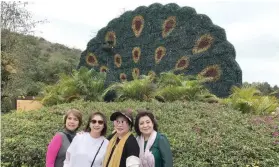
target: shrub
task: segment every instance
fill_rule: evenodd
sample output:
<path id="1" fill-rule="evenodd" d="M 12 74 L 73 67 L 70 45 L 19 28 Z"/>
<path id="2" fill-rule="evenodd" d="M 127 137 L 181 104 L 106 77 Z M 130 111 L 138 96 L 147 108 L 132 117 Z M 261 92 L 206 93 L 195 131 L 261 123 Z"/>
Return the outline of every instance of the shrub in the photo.
<path id="1" fill-rule="evenodd" d="M 230 167 L 252 165 L 257 165 L 263 167 L 279 166 L 279 145 L 274 142 L 279 139 L 274 133 L 274 125 L 279 125 L 279 115 L 274 115 L 267 118 L 260 116 L 254 116 L 250 114 L 241 114 L 222 105 L 196 102 L 190 102 L 186 103 L 178 102 L 171 103 L 145 102 L 141 102 L 127 101 L 119 103 L 89 102 L 76 101 L 75 103 L 71 103 L 54 106 L 36 111 L 24 112 L 14 112 L 2 115 L 2 136 L 1 140 L 2 148 L 1 160 L 2 166 L 45 166 L 45 155 L 48 143 L 56 132 L 62 129 L 62 116 L 65 111 L 70 108 L 76 108 L 82 111 L 86 118 L 91 111 L 103 111 L 107 117 L 116 109 L 129 108 L 135 109 L 144 108 L 148 108 L 153 111 L 159 124 L 159 131 L 167 136 L 170 142 L 174 158 L 174 167 L 181 167 L 189 166 L 193 167 L 214 166 Z M 108 132 L 112 131 L 112 124 L 109 124 Z"/>
<path id="2" fill-rule="evenodd" d="M 44 88 L 42 103 L 45 105 L 52 105 L 65 103 L 70 102 L 76 99 L 80 99 L 92 101 L 102 101 L 101 96 L 105 88 L 105 80 L 106 76 L 105 73 L 100 73 L 93 70 L 88 70 L 87 68 L 83 67 L 78 70 L 73 70 L 73 72 L 71 75 L 67 75 L 62 73 L 59 77 L 59 82 L 58 82 L 54 85 L 49 85 Z"/>
<path id="3" fill-rule="evenodd" d="M 276 109 L 279 105 L 278 100 L 273 96 L 260 96 L 261 92 L 257 89 L 255 87 L 249 86 L 244 86 L 240 88 L 233 85 L 232 89 L 232 93 L 229 97 L 229 98 L 223 100 L 223 103 L 227 104 L 235 109 L 242 111 L 244 113 L 252 112 L 252 113 L 264 115 L 265 114 L 269 114 L 275 111 Z"/>
<path id="4" fill-rule="evenodd" d="M 209 101 L 210 97 L 211 99 L 215 98 L 216 103 L 218 99 L 215 95 L 214 95 L 209 92 L 203 85 L 203 81 L 193 76 L 186 76 L 181 74 L 179 75 L 175 75 L 174 73 L 170 72 L 164 72 L 166 73 L 161 73 L 159 79 L 158 77 L 158 82 L 159 88 L 156 90 L 155 95 L 156 99 L 160 100 L 161 101 L 169 101 L 169 102 L 177 100 L 188 101 L 205 101 L 203 102 Z"/>
<path id="5" fill-rule="evenodd" d="M 104 91 L 103 96 L 104 100 L 106 97 L 111 92 L 115 92 L 115 97 L 114 97 L 116 101 L 132 100 L 145 101 L 149 101 L 154 98 L 152 95 L 156 90 L 156 84 L 154 84 L 152 80 L 149 76 L 145 76 L 144 78 L 140 79 L 136 79 L 131 81 L 127 81 L 120 83 L 116 83 L 112 84 Z"/>
<path id="6" fill-rule="evenodd" d="M 218 102 L 219 99 L 214 95 L 209 92 L 202 84 L 203 81 L 198 79 L 193 76 L 186 76 L 181 74 L 177 75 L 170 71 L 171 72 L 164 72 L 159 74 L 161 75 L 157 77 L 155 76 L 149 76 L 141 75 L 140 79 L 136 79 L 131 81 L 127 81 L 120 83 L 116 83 L 112 84 L 105 90 L 103 94 L 103 98 L 107 101 L 122 101 L 130 99 L 130 100 L 147 101 L 157 100 L 161 102 L 170 102 L 178 100 L 185 101 L 193 101 L 214 102 Z"/>

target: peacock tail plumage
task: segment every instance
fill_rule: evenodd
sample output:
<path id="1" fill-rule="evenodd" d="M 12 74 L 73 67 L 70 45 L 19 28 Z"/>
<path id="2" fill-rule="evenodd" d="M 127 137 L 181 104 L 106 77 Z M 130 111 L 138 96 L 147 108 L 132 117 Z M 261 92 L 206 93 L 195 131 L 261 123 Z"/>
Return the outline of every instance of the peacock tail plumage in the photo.
<path id="1" fill-rule="evenodd" d="M 114 82 L 118 82 L 135 79 L 142 75 L 156 75 L 166 71 L 173 71 L 177 74 L 194 75 L 204 79 L 205 85 L 211 92 L 220 97 L 224 97 L 229 95 L 230 90 L 233 85 L 240 85 L 242 82 L 242 72 L 238 64 L 235 59 L 236 55 L 234 47 L 231 43 L 227 41 L 225 30 L 217 25 L 214 25 L 209 17 L 203 14 L 197 14 L 194 8 L 188 7 L 181 7 L 173 3 L 165 5 L 156 3 L 147 7 L 142 5 L 133 11 L 124 12 L 121 16 L 110 21 L 107 26 L 98 31 L 97 35 L 88 42 L 86 50 L 82 52 L 80 59 L 79 67 L 84 66 L 89 68 L 93 68 L 98 71 L 107 73 L 107 84 Z"/>

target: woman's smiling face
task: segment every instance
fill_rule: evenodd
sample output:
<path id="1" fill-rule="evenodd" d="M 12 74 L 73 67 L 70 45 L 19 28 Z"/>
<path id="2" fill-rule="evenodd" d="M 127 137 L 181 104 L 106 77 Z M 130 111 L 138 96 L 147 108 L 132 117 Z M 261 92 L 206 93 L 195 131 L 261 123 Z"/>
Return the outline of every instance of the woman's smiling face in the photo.
<path id="1" fill-rule="evenodd" d="M 149 136 L 154 130 L 154 125 L 151 119 L 147 116 L 144 116 L 140 118 L 139 121 L 139 129 L 142 134 L 142 135 L 147 136 Z"/>
<path id="2" fill-rule="evenodd" d="M 71 131 L 75 131 L 78 127 L 79 123 L 79 119 L 72 113 L 68 115 L 66 121 L 66 125 L 65 123 L 66 129 L 67 129 Z"/>
<path id="3" fill-rule="evenodd" d="M 130 129 L 128 119 L 123 116 L 118 116 L 114 122 L 114 128 L 119 136 L 121 137 L 128 133 L 129 131 L 129 127 Z"/>

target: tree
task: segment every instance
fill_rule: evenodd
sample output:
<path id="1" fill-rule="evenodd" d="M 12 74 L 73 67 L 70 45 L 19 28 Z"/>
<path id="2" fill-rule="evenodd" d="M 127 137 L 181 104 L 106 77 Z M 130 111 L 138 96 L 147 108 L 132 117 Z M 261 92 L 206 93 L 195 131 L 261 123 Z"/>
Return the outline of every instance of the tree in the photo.
<path id="1" fill-rule="evenodd" d="M 29 34 L 33 32 L 33 28 L 39 23 L 45 22 L 43 21 L 34 21 L 30 12 L 26 9 L 26 5 L 28 5 L 28 2 L 11 2 L 1 1 L 1 104 L 2 102 L 1 108 L 2 112 L 7 112 L 12 108 L 13 100 L 17 95 L 22 93 L 20 87 L 25 83 L 17 79 L 23 78 L 23 71 L 22 62 L 26 61 L 23 57 L 17 55 L 23 55 L 26 50 L 27 49 L 23 49 L 25 44 L 19 37 L 18 33 L 25 34 Z"/>
<path id="2" fill-rule="evenodd" d="M 12 32 L 17 32 L 23 34 L 28 34 L 33 32 L 33 28 L 39 23 L 45 22 L 43 21 L 37 21 L 33 20 L 32 15 L 27 9 L 26 11 L 26 5 L 28 5 L 28 2 L 18 2 L 12 1 L 14 2 L 1 1 L 1 29 L 4 29 L 8 30 Z"/>
<path id="3" fill-rule="evenodd" d="M 272 88 L 274 96 L 278 98 L 276 99 L 279 99 L 279 87 L 276 85 Z"/>

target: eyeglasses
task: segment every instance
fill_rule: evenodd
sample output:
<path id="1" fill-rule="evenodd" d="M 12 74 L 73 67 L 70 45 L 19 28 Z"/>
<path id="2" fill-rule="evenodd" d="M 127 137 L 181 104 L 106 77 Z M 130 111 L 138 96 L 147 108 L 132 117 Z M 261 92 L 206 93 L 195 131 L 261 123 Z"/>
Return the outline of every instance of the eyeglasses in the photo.
<path id="1" fill-rule="evenodd" d="M 114 124 L 118 125 L 121 124 L 127 124 L 128 122 L 124 120 L 118 121 L 120 120 L 116 120 L 115 119 Z"/>
<path id="2" fill-rule="evenodd" d="M 99 126 L 100 125 L 104 124 L 104 121 L 102 120 L 92 120 L 90 121 L 92 124 L 96 124 L 98 121 Z"/>

